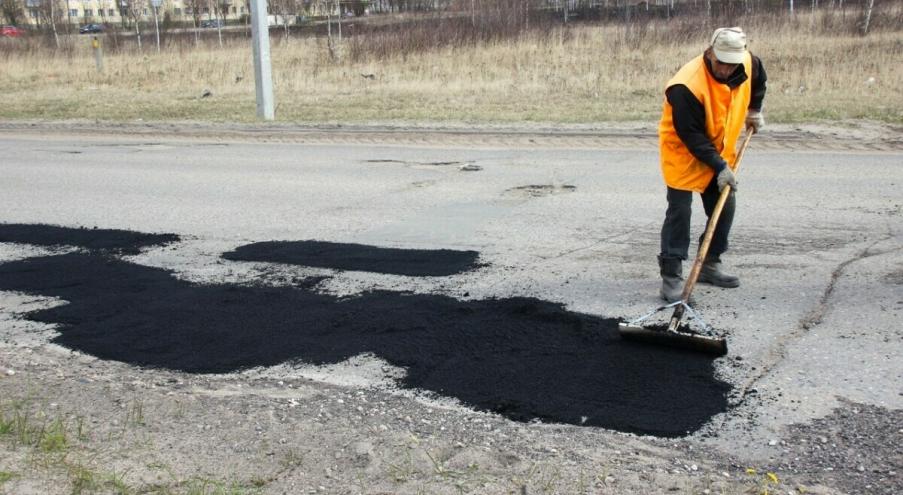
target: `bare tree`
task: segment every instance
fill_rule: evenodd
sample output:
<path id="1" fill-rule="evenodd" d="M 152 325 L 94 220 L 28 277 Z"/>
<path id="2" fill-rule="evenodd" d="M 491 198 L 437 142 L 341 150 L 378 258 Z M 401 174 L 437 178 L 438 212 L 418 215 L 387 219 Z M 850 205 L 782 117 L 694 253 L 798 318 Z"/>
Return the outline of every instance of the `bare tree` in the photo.
<path id="1" fill-rule="evenodd" d="M 184 0 L 184 5 L 186 9 L 190 11 L 194 23 L 195 45 L 199 45 L 199 35 L 200 19 L 202 7 L 207 5 L 205 0 Z"/>
<path id="2" fill-rule="evenodd" d="M 134 22 L 134 26 L 136 37 L 137 46 L 139 51 L 142 49 L 142 40 L 140 24 L 146 4 L 145 2 L 138 0 L 120 0 L 120 11 L 129 21 Z"/>
<path id="3" fill-rule="evenodd" d="M 342 25 L 343 9 L 341 5 L 341 0 L 334 0 L 335 11 L 337 12 L 337 21 L 338 41 L 340 45 L 342 41 Z"/>
<path id="4" fill-rule="evenodd" d="M 273 0 L 269 3 L 272 10 L 280 17 L 284 28 L 284 40 L 288 42 L 289 36 L 289 18 L 296 16 L 300 6 L 298 0 Z"/>
<path id="5" fill-rule="evenodd" d="M 335 60 L 337 56 L 336 48 L 333 37 L 332 21 L 332 17 L 334 6 L 337 2 L 337 0 L 317 0 L 317 8 L 320 12 L 325 11 L 327 18 L 327 46 L 329 53 L 331 59 Z M 341 40 L 341 33 L 339 29 L 339 37 Z"/>
<path id="6" fill-rule="evenodd" d="M 870 25 L 870 22 L 874 5 L 874 0 L 868 0 L 868 1 L 862 26 L 862 35 L 864 36 L 868 34 Z"/>
<path id="7" fill-rule="evenodd" d="M 21 18 L 24 12 L 24 5 L 23 0 L 0 0 L 0 12 L 9 24 L 14 25 L 18 25 Z"/>
<path id="8" fill-rule="evenodd" d="M 353 13 L 357 17 L 364 15 L 367 9 L 369 2 L 364 0 L 348 0 L 346 3 Z"/>
<path id="9" fill-rule="evenodd" d="M 102 23 L 106 25 L 108 23 L 107 16 L 109 5 L 108 0 L 98 0 L 97 4 L 98 10 L 99 15 Z"/>
<path id="10" fill-rule="evenodd" d="M 72 14 L 71 16 L 72 9 L 70 8 L 70 4 L 69 0 L 66 0 L 66 7 L 65 5 L 67 19 L 67 23 L 66 30 L 68 35 L 71 31 L 72 21 Z"/>
<path id="11" fill-rule="evenodd" d="M 251 15 L 250 14 L 251 10 L 251 6 L 250 4 L 251 0 L 243 0 L 242 3 L 245 12 L 243 15 L 245 22 L 245 27 L 248 37 L 252 36 L 250 23 L 251 19 Z"/>
<path id="12" fill-rule="evenodd" d="M 38 14 L 40 23 L 49 26 L 53 35 L 56 48 L 60 49 L 60 41 L 57 28 L 57 24 L 63 20 L 63 13 L 58 0 L 34 0 Z"/>
<path id="13" fill-rule="evenodd" d="M 155 30 L 156 49 L 159 54 L 160 51 L 160 34 L 158 14 L 158 10 L 161 5 L 162 7 L 162 0 L 149 0 L 148 4 L 153 14 Z"/>
<path id="14" fill-rule="evenodd" d="M 214 16 L 217 21 L 216 24 L 219 46 L 223 47 L 222 28 L 225 24 L 226 17 L 231 6 L 231 0 L 213 0 Z"/>

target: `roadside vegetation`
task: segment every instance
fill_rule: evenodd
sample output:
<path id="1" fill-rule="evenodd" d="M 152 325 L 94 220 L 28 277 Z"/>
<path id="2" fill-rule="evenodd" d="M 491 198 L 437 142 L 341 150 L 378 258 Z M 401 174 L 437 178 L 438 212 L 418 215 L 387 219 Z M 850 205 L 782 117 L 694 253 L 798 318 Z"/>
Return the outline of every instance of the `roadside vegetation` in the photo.
<path id="1" fill-rule="evenodd" d="M 706 12 L 699 2 L 701 12 L 644 10 L 641 3 L 618 14 L 564 20 L 560 13 L 517 10 L 396 15 L 393 22 L 345 22 L 340 39 L 336 25 L 315 25 L 301 30 L 272 29 L 271 36 L 277 122 L 444 122 L 506 123 L 529 122 L 576 123 L 658 119 L 664 82 L 684 63 L 704 49 L 714 26 L 742 25 L 749 33 L 751 50 L 762 58 L 769 76 L 766 116 L 771 122 L 800 122 L 868 119 L 895 124 L 903 123 L 903 73 L 903 3 L 888 2 L 872 7 L 864 3 L 799 5 L 793 14 L 761 8 L 750 12 Z M 250 122 L 256 120 L 254 78 L 249 38 L 245 30 L 237 27 L 225 40 L 212 33 L 169 35 L 159 52 L 151 45 L 140 49 L 126 37 L 104 38 L 103 72 L 97 72 L 89 36 L 70 35 L 59 48 L 46 37 L 37 35 L 0 42 L 0 119 L 86 119 L 108 121 L 175 121 Z"/>
<path id="2" fill-rule="evenodd" d="M 164 495 L 255 495 L 270 481 L 260 478 L 245 482 L 215 480 L 202 476 L 179 478 L 167 465 L 144 466 L 143 471 L 159 473 L 153 482 L 135 480 L 130 468 L 121 468 L 123 457 L 128 457 L 131 450 L 147 447 L 148 440 L 141 438 L 140 429 L 144 426 L 143 407 L 139 401 L 125 405 L 122 421 L 114 421 L 114 428 L 104 428 L 104 434 L 84 416 L 60 413 L 55 406 L 52 412 L 36 407 L 37 403 L 30 400 L 0 401 L 0 493 L 14 493 L 19 481 L 26 480 L 25 486 L 49 493 L 70 493 L 74 495 L 99 493 L 125 495 L 148 493 Z"/>

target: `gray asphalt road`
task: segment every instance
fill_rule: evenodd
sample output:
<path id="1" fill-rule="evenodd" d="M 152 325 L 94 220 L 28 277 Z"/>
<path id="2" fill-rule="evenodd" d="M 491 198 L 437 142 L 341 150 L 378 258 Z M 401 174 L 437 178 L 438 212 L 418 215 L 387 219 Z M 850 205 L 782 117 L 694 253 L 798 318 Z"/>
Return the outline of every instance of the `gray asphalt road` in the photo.
<path id="1" fill-rule="evenodd" d="M 48 137 L 0 134 L 0 223 L 42 223 L 174 233 L 226 247 L 257 241 L 314 239 L 395 247 L 474 249 L 496 270 L 447 290 L 477 297 L 527 295 L 563 302 L 574 310 L 607 316 L 636 317 L 656 306 L 658 233 L 666 204 L 654 147 L 629 149 L 548 149 L 489 146 L 476 147 L 281 144 L 117 137 Z M 731 249 L 723 260 L 743 279 L 740 289 L 724 290 L 699 286 L 697 308 L 709 323 L 728 334 L 731 355 L 719 362 L 722 375 L 741 390 L 735 409 L 714 421 L 709 435 L 698 439 L 714 448 L 765 458 L 778 454 L 783 427 L 824 417 L 844 399 L 889 409 L 903 409 L 903 287 L 903 154 L 896 152 L 831 152 L 757 149 L 754 138 L 740 175 L 737 214 Z M 694 229 L 701 233 L 704 216 L 696 203 Z"/>

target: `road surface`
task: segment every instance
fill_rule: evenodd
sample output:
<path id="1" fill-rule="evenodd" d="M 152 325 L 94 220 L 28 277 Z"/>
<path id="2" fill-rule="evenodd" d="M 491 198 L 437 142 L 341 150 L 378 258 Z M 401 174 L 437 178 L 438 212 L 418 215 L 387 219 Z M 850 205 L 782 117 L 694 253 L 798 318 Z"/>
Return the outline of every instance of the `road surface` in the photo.
<path id="1" fill-rule="evenodd" d="M 657 239 L 666 204 L 653 135 L 647 132 L 549 134 L 540 132 L 485 134 L 376 131 L 269 132 L 256 141 L 254 133 L 202 135 L 186 131 L 91 134 L 50 126 L 41 132 L 9 127 L 0 133 L 0 224 L 41 224 L 179 234 L 184 242 L 131 258 L 138 263 L 165 268 L 197 282 L 252 279 L 259 268 L 225 269 L 216 255 L 245 244 L 274 240 L 315 240 L 395 248 L 474 250 L 486 266 L 477 275 L 443 279 L 408 279 L 351 272 L 335 274 L 327 289 L 348 295 L 376 289 L 436 292 L 467 299 L 531 297 L 562 304 L 574 312 L 617 318 L 638 317 L 658 305 Z M 761 483 L 738 466 L 766 466 L 829 493 L 888 493 L 900 485 L 900 452 L 873 439 L 901 440 L 899 426 L 857 423 L 837 411 L 877 411 L 876 415 L 897 419 L 903 406 L 903 194 L 903 150 L 897 140 L 794 139 L 788 129 L 782 135 L 754 137 L 739 176 L 738 209 L 725 267 L 741 276 L 741 288 L 730 290 L 699 286 L 695 295 L 702 318 L 729 337 L 730 355 L 715 362 L 717 376 L 733 386 L 729 410 L 712 418 L 705 428 L 674 444 L 649 437 L 630 438 L 628 449 L 646 449 L 645 464 L 662 478 L 651 482 L 641 470 L 611 476 L 624 486 L 703 487 L 695 468 L 668 466 L 664 458 L 699 455 L 714 467 L 729 457 L 733 463 L 711 468 L 713 479 L 733 469 L 722 483 Z M 23 314 L 39 303 L 18 293 L 0 292 L 0 366 L 21 371 L 0 381 L 2 391 L 19 396 L 63 359 L 70 369 L 96 369 L 98 361 L 68 357 L 23 323 Z M 833 467 L 799 460 L 799 446 L 817 442 L 840 424 L 873 440 L 844 444 L 867 459 L 887 458 L 886 466 L 861 466 L 854 459 Z M 385 379 L 364 364 L 304 372 L 313 385 L 351 395 Z M 620 458 L 619 438 L 602 431 L 596 454 L 587 442 L 573 446 L 577 464 L 562 463 L 567 477 L 585 469 L 598 475 L 600 458 Z M 411 421 L 430 420 L 429 399 L 387 393 Z M 567 451 L 557 435 L 582 436 L 591 428 L 570 427 L 569 434 L 547 429 L 535 435 L 555 446 L 542 452 L 553 457 Z M 32 255 L 19 244 L 0 243 L 0 263 Z M 227 382 L 207 386 L 206 396 L 221 398 L 241 393 Z M 305 478 L 290 474 L 272 481 L 267 490 L 286 489 Z M 141 372 L 141 380 L 156 381 L 155 373 L 176 381 L 193 379 L 163 370 Z M 322 451 L 311 458 L 326 458 L 309 485 L 317 491 L 329 458 Z M 455 442 L 444 428 L 428 434 L 452 449 Z M 701 233 L 704 216 L 696 200 L 693 231 Z M 138 372 L 126 365 L 115 364 L 104 376 Z M 453 426 L 467 414 L 447 405 Z M 522 452 L 510 471 L 526 475 Z M 395 489 L 413 491 L 408 474 Z M 506 419 L 505 429 L 530 428 Z M 85 384 L 85 394 L 103 394 Z M 602 493 L 612 486 L 602 477 Z"/>

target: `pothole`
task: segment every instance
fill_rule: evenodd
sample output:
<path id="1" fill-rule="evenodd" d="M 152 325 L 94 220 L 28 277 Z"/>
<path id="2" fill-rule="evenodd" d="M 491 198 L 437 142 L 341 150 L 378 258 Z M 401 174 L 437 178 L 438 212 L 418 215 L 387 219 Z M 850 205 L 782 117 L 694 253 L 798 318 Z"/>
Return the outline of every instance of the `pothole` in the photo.
<path id="1" fill-rule="evenodd" d="M 383 164 L 407 164 L 407 162 L 401 160 L 387 159 L 371 159 L 367 160 L 364 160 L 364 163 Z"/>
<path id="2" fill-rule="evenodd" d="M 424 162 L 418 161 L 408 161 L 393 159 L 369 159 L 364 161 L 365 163 L 378 164 L 397 164 L 415 167 L 439 167 L 462 166 L 468 166 L 473 164 L 473 162 L 457 161 L 428 161 Z"/>
<path id="3" fill-rule="evenodd" d="M 884 280 L 888 283 L 894 285 L 903 285 L 903 269 L 901 269 L 890 273 L 884 276 Z"/>
<path id="4" fill-rule="evenodd" d="M 548 184 L 546 185 L 527 185 L 510 188 L 505 191 L 506 194 L 513 195 L 517 195 L 531 197 L 543 197 L 547 196 L 574 192 L 576 190 L 576 186 L 567 184 L 557 185 Z"/>

